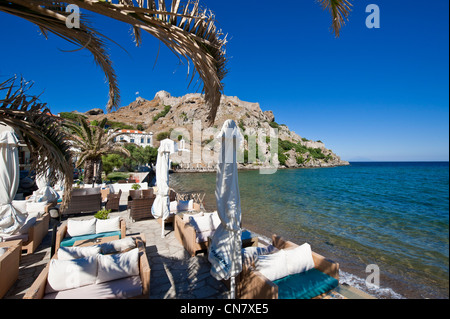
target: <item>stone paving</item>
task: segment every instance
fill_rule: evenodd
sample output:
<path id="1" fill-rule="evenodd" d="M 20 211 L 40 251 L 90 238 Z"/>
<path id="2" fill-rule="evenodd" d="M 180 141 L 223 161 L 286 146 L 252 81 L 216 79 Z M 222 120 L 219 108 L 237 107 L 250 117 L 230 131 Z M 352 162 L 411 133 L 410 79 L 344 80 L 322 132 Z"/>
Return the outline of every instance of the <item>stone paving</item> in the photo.
<path id="1" fill-rule="evenodd" d="M 195 257 L 191 257 L 175 237 L 172 223 L 165 226 L 165 239 L 161 238 L 161 225 L 154 219 L 134 222 L 129 219 L 126 209 L 126 203 L 121 202 L 121 213 L 111 213 L 111 216 L 121 215 L 126 221 L 127 235 L 143 233 L 146 239 L 146 250 L 151 270 L 150 299 L 223 299 L 228 298 L 228 290 L 223 283 L 214 279 L 210 274 L 210 266 L 206 254 L 200 253 Z M 21 260 L 18 279 L 3 299 L 21 299 L 28 289 L 49 261 L 51 252 L 52 229 L 55 224 L 60 225 L 59 220 L 51 219 L 49 228 L 49 232 L 35 253 L 28 255 L 23 255 Z M 83 219 L 93 218 L 92 213 L 76 218 Z"/>

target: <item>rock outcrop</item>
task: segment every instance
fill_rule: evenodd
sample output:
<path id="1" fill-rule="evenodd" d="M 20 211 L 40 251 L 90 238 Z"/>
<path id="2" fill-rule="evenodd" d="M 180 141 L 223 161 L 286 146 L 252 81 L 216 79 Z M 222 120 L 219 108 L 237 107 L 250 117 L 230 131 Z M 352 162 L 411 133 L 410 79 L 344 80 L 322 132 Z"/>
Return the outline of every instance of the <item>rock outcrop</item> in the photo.
<path id="1" fill-rule="evenodd" d="M 301 137 L 284 125 L 280 125 L 275 122 L 275 116 L 272 111 L 262 111 L 259 104 L 242 101 L 237 97 L 222 96 L 215 122 L 213 127 L 207 128 L 206 120 L 209 112 L 204 100 L 204 96 L 200 94 L 190 94 L 180 97 L 174 97 L 165 91 L 159 91 L 151 101 L 139 97 L 129 105 L 109 114 L 89 115 L 89 119 L 101 120 L 105 117 L 113 121 L 121 122 L 135 126 L 140 125 L 144 127 L 146 131 L 153 132 L 155 137 L 161 132 L 171 132 L 174 139 L 182 136 L 193 149 L 196 142 L 196 137 L 194 133 L 194 124 L 202 129 L 201 140 L 202 147 L 211 142 L 213 137 L 220 129 L 226 120 L 233 119 L 240 127 L 244 135 L 248 136 L 262 134 L 269 136 L 277 130 L 279 141 L 288 141 L 287 145 L 295 145 L 292 149 L 280 149 L 275 159 L 268 146 L 263 145 L 267 140 L 259 140 L 258 145 L 263 156 L 258 156 L 255 162 L 249 164 L 243 163 L 240 168 L 257 168 L 278 161 L 277 157 L 282 156 L 283 160 L 279 160 L 282 166 L 291 168 L 298 167 L 318 167 L 348 165 L 347 161 L 343 161 L 320 141 L 310 141 Z M 201 163 L 197 163 L 196 167 L 208 168 L 215 164 L 203 159 Z M 248 151 L 248 140 L 244 145 Z M 158 146 L 157 141 L 154 146 Z"/>

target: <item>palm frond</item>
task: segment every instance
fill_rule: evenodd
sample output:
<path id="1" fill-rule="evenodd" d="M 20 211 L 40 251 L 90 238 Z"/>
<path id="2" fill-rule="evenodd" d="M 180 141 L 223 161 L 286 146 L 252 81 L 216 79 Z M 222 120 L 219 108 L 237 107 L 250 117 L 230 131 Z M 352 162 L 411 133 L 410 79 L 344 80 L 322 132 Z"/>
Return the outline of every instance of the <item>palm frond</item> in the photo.
<path id="1" fill-rule="evenodd" d="M 331 27 L 334 32 L 336 37 L 340 37 L 340 29 L 345 25 L 345 21 L 347 21 L 351 10 L 352 5 L 350 1 L 346 0 L 316 0 L 321 4 L 323 9 L 329 11 L 332 17 L 332 23 Z"/>
<path id="2" fill-rule="evenodd" d="M 197 74 L 203 83 L 203 91 L 210 110 L 208 118 L 210 125 L 214 122 L 223 89 L 222 82 L 227 73 L 226 66 L 227 61 L 225 47 L 227 41 L 222 32 L 216 28 L 214 15 L 210 12 L 201 8 L 198 1 L 189 2 L 183 6 L 179 0 L 172 0 L 169 6 L 165 0 L 158 0 L 157 4 L 152 0 L 137 0 L 134 5 L 133 0 L 66 0 L 64 4 L 74 4 L 85 10 L 92 12 L 126 23 L 133 28 L 136 44 L 141 44 L 141 30 L 149 33 L 161 41 L 176 55 L 180 58 L 193 63 L 192 81 Z M 107 106 L 108 112 L 113 107 L 118 105 L 119 95 L 115 74 L 108 56 L 104 48 L 103 36 L 84 23 L 80 29 L 70 29 L 65 26 L 66 13 L 61 11 L 61 3 L 56 2 L 59 6 L 54 7 L 55 2 L 48 0 L 0 0 L 0 10 L 7 12 L 28 20 L 38 25 L 45 35 L 50 32 L 90 50 L 94 56 L 96 62 L 103 68 L 110 84 L 110 101 Z"/>
<path id="3" fill-rule="evenodd" d="M 48 167 L 52 169 L 53 182 L 59 181 L 64 179 L 64 194 L 61 206 L 64 209 L 69 202 L 73 179 L 72 154 L 70 150 L 71 145 L 68 143 L 67 136 L 60 126 L 59 118 L 53 116 L 45 103 L 40 103 L 38 97 L 25 94 L 32 86 L 32 84 L 21 79 L 19 84 L 17 84 L 17 78 L 14 77 L 0 83 L 0 122 L 6 124 L 14 129 L 28 146 L 30 152 L 31 168 L 36 172 L 36 176 L 42 176 L 47 173 Z"/>

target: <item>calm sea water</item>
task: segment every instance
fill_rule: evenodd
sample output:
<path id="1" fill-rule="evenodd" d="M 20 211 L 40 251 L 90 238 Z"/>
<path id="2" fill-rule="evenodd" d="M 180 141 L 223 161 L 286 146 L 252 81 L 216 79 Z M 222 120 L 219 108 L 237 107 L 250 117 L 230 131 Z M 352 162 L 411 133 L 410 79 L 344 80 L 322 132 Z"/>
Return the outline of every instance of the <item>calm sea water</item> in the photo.
<path id="1" fill-rule="evenodd" d="M 353 163 L 349 166 L 332 168 L 278 170 L 274 175 L 260 175 L 258 171 L 240 171 L 239 178 L 243 226 L 266 237 L 277 233 L 299 244 L 309 242 L 313 250 L 340 263 L 341 283 L 348 283 L 380 298 L 449 298 L 449 162 L 409 163 L 372 163 Z M 188 174 L 171 174 L 171 186 L 180 191 L 201 191 L 206 193 L 205 201 L 207 209 L 215 211 L 215 174 L 192 173 Z M 367 265 L 378 265 L 380 272 L 380 286 L 366 285 L 365 280 L 370 273 L 366 271 Z"/>

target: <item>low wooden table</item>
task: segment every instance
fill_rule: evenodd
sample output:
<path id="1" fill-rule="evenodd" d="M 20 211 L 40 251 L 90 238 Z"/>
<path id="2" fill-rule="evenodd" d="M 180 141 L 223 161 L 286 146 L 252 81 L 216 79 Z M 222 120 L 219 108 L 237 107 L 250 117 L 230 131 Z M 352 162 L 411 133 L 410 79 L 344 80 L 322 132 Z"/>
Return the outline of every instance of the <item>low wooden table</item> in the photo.
<path id="1" fill-rule="evenodd" d="M 97 245 L 112 241 L 121 239 L 119 235 L 115 235 L 117 236 L 104 237 L 92 239 L 88 239 L 75 241 L 74 245 L 72 246 L 76 246 L 81 247 L 94 245 L 99 244 Z"/>

